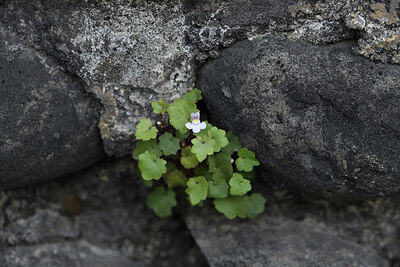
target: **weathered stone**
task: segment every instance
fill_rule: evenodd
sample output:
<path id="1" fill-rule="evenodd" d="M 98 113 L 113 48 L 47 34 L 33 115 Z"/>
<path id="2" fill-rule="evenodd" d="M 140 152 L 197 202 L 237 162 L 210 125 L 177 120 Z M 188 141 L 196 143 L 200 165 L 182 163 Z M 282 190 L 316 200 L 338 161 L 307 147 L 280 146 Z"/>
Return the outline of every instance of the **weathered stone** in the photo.
<path id="1" fill-rule="evenodd" d="M 239 135 L 244 145 L 254 151 L 265 168 L 304 191 L 336 199 L 356 199 L 389 195 L 399 191 L 400 185 L 400 163 L 399 159 L 400 143 L 400 89 L 400 67 L 395 65 L 377 64 L 356 56 L 352 50 L 355 44 L 350 42 L 324 47 L 319 47 L 278 37 L 267 38 L 241 42 L 222 52 L 218 60 L 210 61 L 201 71 L 197 86 L 204 91 L 205 99 L 212 114 L 221 127 L 234 132 Z"/>
<path id="2" fill-rule="evenodd" d="M 35 183 L 77 171 L 91 164 L 104 156 L 101 140 L 97 127 L 100 109 L 99 105 L 86 93 L 80 80 L 67 73 L 51 60 L 42 54 L 30 48 L 29 44 L 9 33 L 4 29 L 0 27 L 0 128 L 0 187 L 13 187 Z"/>
<path id="3" fill-rule="evenodd" d="M 353 204 L 339 205 L 323 201 L 306 198 L 283 183 L 273 178 L 262 172 L 260 176 L 269 177 L 266 183 L 256 181 L 255 188 L 267 198 L 266 211 L 255 220 L 236 219 L 231 222 L 210 207 L 188 211 L 184 216 L 186 222 L 196 241 L 212 266 L 398 266 L 400 257 L 400 242 L 398 238 L 400 211 L 399 198 L 381 199 Z"/>
<path id="4" fill-rule="evenodd" d="M 168 101 L 181 96 L 192 87 L 193 79 L 193 67 L 191 47 L 186 44 L 186 24 L 180 1 L 134 1 L 130 0 L 116 1 L 81 1 L 71 0 L 56 2 L 51 0 L 39 1 L 10 1 L 0 8 L 0 21 L 17 33 L 34 43 L 36 48 L 44 51 L 54 57 L 62 65 L 86 83 L 88 91 L 94 93 L 105 107 L 99 125 L 106 152 L 110 155 L 124 156 L 131 153 L 134 145 L 134 136 L 135 126 L 141 117 L 152 117 L 150 101 L 163 97 Z"/>
<path id="5" fill-rule="evenodd" d="M 195 244 L 184 224 L 178 218 L 160 219 L 144 204 L 148 191 L 135 176 L 133 162 L 128 159 L 100 164 L 61 180 L 28 188 L 8 191 L 0 193 L 0 266 L 15 266 L 127 266 L 207 266 L 207 262 Z"/>

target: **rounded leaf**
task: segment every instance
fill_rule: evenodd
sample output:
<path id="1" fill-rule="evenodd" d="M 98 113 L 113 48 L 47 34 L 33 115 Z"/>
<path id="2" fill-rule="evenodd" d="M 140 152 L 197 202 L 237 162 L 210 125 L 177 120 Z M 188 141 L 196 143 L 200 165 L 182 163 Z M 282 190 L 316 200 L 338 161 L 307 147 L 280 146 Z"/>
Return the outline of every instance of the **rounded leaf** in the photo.
<path id="1" fill-rule="evenodd" d="M 133 159 L 138 160 L 139 155 L 145 152 L 146 151 L 152 152 L 154 154 L 158 157 L 162 157 L 162 153 L 156 140 L 157 139 L 152 139 L 147 141 L 137 140 L 135 148 L 132 154 Z"/>
<path id="2" fill-rule="evenodd" d="M 138 140 L 142 140 L 146 141 L 151 139 L 155 139 L 158 131 L 156 127 L 152 127 L 153 124 L 152 123 L 150 119 L 140 119 L 140 122 L 137 124 L 136 129 L 135 135 Z"/>
<path id="3" fill-rule="evenodd" d="M 141 172 L 143 180 L 159 180 L 161 177 L 164 172 L 165 174 L 167 170 L 165 164 L 166 166 L 166 161 L 157 157 L 156 155 L 148 151 L 146 151 L 146 152 L 139 155 L 139 161 L 138 166 Z"/>
<path id="4" fill-rule="evenodd" d="M 163 152 L 165 156 L 176 154 L 180 148 L 180 146 L 179 139 L 175 137 L 171 136 L 173 135 L 167 132 L 168 133 L 165 133 L 159 137 L 159 146 L 160 148 Z"/>
<path id="5" fill-rule="evenodd" d="M 256 159 L 255 154 L 251 151 L 245 148 L 242 148 L 238 153 L 239 158 L 236 159 L 235 163 L 238 170 L 241 171 L 251 172 L 252 171 L 254 166 L 258 166 L 260 165 L 258 160 Z"/>
<path id="6" fill-rule="evenodd" d="M 197 159 L 196 155 L 191 152 L 192 147 L 189 146 L 189 147 L 182 148 L 180 162 L 184 168 L 189 169 L 197 167 L 199 165 L 199 161 Z"/>
<path id="7" fill-rule="evenodd" d="M 165 98 L 161 98 L 161 100 L 157 101 L 155 100 L 151 102 L 151 105 L 153 109 L 153 113 L 157 114 L 161 113 L 163 116 L 167 110 L 167 109 L 169 106 L 169 104 L 163 99 Z"/>
<path id="8" fill-rule="evenodd" d="M 188 132 L 188 130 L 185 125 L 186 123 L 191 121 L 191 113 L 195 113 L 200 111 L 196 108 L 196 104 L 194 102 L 188 101 L 181 99 L 176 99 L 173 103 L 173 104 L 168 107 L 167 111 L 169 115 L 169 119 L 172 126 L 183 134 L 187 132 Z"/>
<path id="9" fill-rule="evenodd" d="M 190 201 L 192 205 L 196 205 L 197 204 L 201 201 L 206 199 L 207 198 L 208 188 L 208 184 L 204 176 L 199 176 L 197 177 L 190 178 L 187 182 L 187 188 L 185 191 L 189 196 Z"/>
<path id="10" fill-rule="evenodd" d="M 176 206 L 177 202 L 175 196 L 175 192 L 171 190 L 167 190 L 162 187 L 163 186 L 158 186 L 154 191 L 148 195 L 146 203 L 146 205 L 152 209 L 158 216 L 162 218 L 167 217 L 172 215 L 172 207 Z"/>
<path id="11" fill-rule="evenodd" d="M 230 179 L 229 184 L 231 186 L 230 190 L 230 194 L 232 195 L 239 196 L 245 195 L 252 188 L 249 180 L 244 179 L 242 175 L 237 173 L 234 173 L 232 178 Z"/>
<path id="12" fill-rule="evenodd" d="M 255 218 L 264 211 L 265 207 L 266 200 L 261 194 L 257 193 L 254 193 L 250 196 L 245 196 L 244 199 L 244 207 L 243 205 L 244 210 L 249 218 L 253 219 Z"/>
<path id="13" fill-rule="evenodd" d="M 244 203 L 244 199 L 243 197 L 235 196 L 228 196 L 227 198 L 219 199 L 215 199 L 213 202 L 216 209 L 218 211 L 224 214 L 227 218 L 232 220 L 233 219 L 237 217 L 244 218 L 246 218 L 246 214 L 243 208 Z"/>

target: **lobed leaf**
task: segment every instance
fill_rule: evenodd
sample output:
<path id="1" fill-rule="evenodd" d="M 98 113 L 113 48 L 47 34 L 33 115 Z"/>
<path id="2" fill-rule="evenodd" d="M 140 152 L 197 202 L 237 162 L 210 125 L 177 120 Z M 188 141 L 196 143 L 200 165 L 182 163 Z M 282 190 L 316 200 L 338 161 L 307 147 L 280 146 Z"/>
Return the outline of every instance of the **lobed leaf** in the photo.
<path id="1" fill-rule="evenodd" d="M 183 134 L 187 133 L 190 130 L 186 128 L 185 124 L 191 120 L 191 113 L 199 112 L 200 111 L 196 108 L 196 104 L 194 102 L 188 101 L 181 99 L 176 99 L 173 103 L 173 104 L 168 107 L 167 111 L 169 115 L 169 119 L 172 126 Z"/>
<path id="2" fill-rule="evenodd" d="M 230 194 L 236 196 L 242 196 L 246 194 L 252 188 L 249 180 L 244 179 L 242 175 L 237 173 L 234 173 L 232 178 L 230 179 L 229 184 L 231 188 L 230 189 Z"/>
<path id="3" fill-rule="evenodd" d="M 139 155 L 145 152 L 146 151 L 152 152 L 154 154 L 158 157 L 162 157 L 162 153 L 156 140 L 157 139 L 152 139 L 147 141 L 138 140 L 136 144 L 136 146 L 132 154 L 133 159 L 138 160 Z"/>
<path id="4" fill-rule="evenodd" d="M 166 179 L 168 187 L 169 188 L 181 187 L 185 187 L 186 185 L 186 178 L 184 174 L 181 171 L 177 170 L 173 170 L 167 174 Z"/>
<path id="5" fill-rule="evenodd" d="M 224 180 L 228 181 L 232 177 L 233 173 L 233 168 L 231 162 L 231 157 L 229 153 L 225 152 L 221 152 L 216 154 L 209 157 L 208 158 L 209 168 L 209 172 L 213 173 L 212 174 L 212 178 L 215 180 L 218 178 L 226 179 Z"/>
<path id="6" fill-rule="evenodd" d="M 235 163 L 238 170 L 241 171 L 251 172 L 252 171 L 254 166 L 258 166 L 260 165 L 258 160 L 256 158 L 254 153 L 246 148 L 242 148 L 238 153 L 239 158 L 236 159 Z"/>
<path id="7" fill-rule="evenodd" d="M 155 139 L 157 135 L 158 130 L 154 127 L 152 127 L 152 123 L 150 119 L 140 119 L 140 122 L 137 124 L 136 129 L 135 135 L 138 140 L 142 140 L 146 141 L 151 139 Z"/>
<path id="8" fill-rule="evenodd" d="M 183 97 L 184 100 L 191 101 L 195 103 L 200 100 L 203 99 L 202 96 L 201 91 L 195 88 L 195 89 L 192 90 L 186 93 Z"/>
<path id="9" fill-rule="evenodd" d="M 154 191 L 148 195 L 146 203 L 146 205 L 152 209 L 158 216 L 162 218 L 167 217 L 172 215 L 172 207 L 176 206 L 177 202 L 175 196 L 175 192 L 171 190 L 167 190 L 163 188 L 165 187 L 160 186 L 154 189 Z"/>
<path id="10" fill-rule="evenodd" d="M 161 98 L 161 100 L 157 101 L 155 100 L 151 102 L 151 105 L 153 109 L 153 113 L 158 114 L 162 113 L 160 114 L 164 115 L 167 110 L 167 109 L 169 106 L 169 104 L 163 99 L 165 98 Z"/>
<path id="11" fill-rule="evenodd" d="M 239 196 L 228 196 L 227 198 L 219 199 L 215 199 L 213 202 L 216 209 L 218 211 L 224 214 L 227 218 L 232 220 L 233 219 L 237 217 L 244 218 L 246 218 L 246 214 L 243 208 L 244 202 L 244 198 Z"/>
<path id="12" fill-rule="evenodd" d="M 244 199 L 244 204 L 243 206 L 244 210 L 249 218 L 253 219 L 255 218 L 264 211 L 265 207 L 266 199 L 259 193 L 254 193 L 250 196 L 245 196 Z"/>
<path id="13" fill-rule="evenodd" d="M 225 151 L 231 154 L 232 154 L 237 151 L 239 151 L 242 147 L 242 145 L 239 140 L 239 137 L 235 135 L 230 131 L 226 133 L 226 136 L 229 141 L 229 144 L 221 149 L 223 150 L 221 151 Z"/>
<path id="14" fill-rule="evenodd" d="M 191 152 L 195 154 L 199 162 L 202 162 L 207 156 L 208 155 L 212 155 L 214 152 L 215 139 L 214 141 L 210 136 L 202 137 L 200 136 L 193 139 L 191 141 L 193 145 L 191 151 Z"/>
<path id="15" fill-rule="evenodd" d="M 173 137 L 173 135 L 167 132 L 165 133 L 159 137 L 159 146 L 160 148 L 163 152 L 165 156 L 176 154 L 180 148 L 179 138 Z"/>
<path id="16" fill-rule="evenodd" d="M 229 142 L 227 138 L 225 136 L 225 131 L 223 130 L 221 130 L 216 127 L 212 127 L 212 128 L 208 130 L 208 135 L 215 140 L 216 144 L 215 142 L 214 150 L 215 152 L 219 152 L 223 146 L 224 147 L 227 146 Z"/>
<path id="17" fill-rule="evenodd" d="M 197 167 L 199 165 L 199 161 L 197 159 L 196 155 L 191 152 L 192 147 L 188 146 L 189 147 L 182 148 L 180 162 L 184 168 L 189 169 Z"/>
<path id="18" fill-rule="evenodd" d="M 208 181 L 209 186 L 208 191 L 208 197 L 213 198 L 224 198 L 228 196 L 229 190 L 229 186 L 227 182 L 222 178 L 218 178 L 213 181 Z"/>
<path id="19" fill-rule="evenodd" d="M 157 157 L 156 155 L 148 151 L 146 151 L 146 152 L 139 155 L 139 161 L 138 166 L 141 172 L 143 180 L 159 180 L 161 177 L 164 172 L 165 174 L 167 170 L 165 164 L 166 166 L 166 161 Z"/>
<path id="20" fill-rule="evenodd" d="M 187 188 L 185 191 L 189 196 L 190 201 L 192 205 L 194 205 L 198 204 L 201 200 L 205 200 L 207 198 L 208 188 L 208 184 L 204 176 L 200 176 L 196 177 L 190 178 L 189 179 L 186 184 L 187 184 Z"/>

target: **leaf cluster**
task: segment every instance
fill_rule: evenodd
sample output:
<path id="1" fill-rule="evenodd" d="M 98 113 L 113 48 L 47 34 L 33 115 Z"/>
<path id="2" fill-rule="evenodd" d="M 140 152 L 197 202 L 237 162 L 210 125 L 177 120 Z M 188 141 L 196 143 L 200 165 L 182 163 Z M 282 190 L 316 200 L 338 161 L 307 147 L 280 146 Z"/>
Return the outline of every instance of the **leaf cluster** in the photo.
<path id="1" fill-rule="evenodd" d="M 252 188 L 251 181 L 254 177 L 254 167 L 260 165 L 254 153 L 242 146 L 238 137 L 231 132 L 226 132 L 206 122 L 207 128 L 197 133 L 193 133 L 186 128 L 185 124 L 191 121 L 191 114 L 199 111 L 196 104 L 202 97 L 200 90 L 194 89 L 186 94 L 182 99 L 176 99 L 171 105 L 163 99 L 151 103 L 154 113 L 165 117 L 170 124 L 162 127 L 155 127 L 150 119 L 141 119 L 137 125 L 135 134 L 137 141 L 132 157 L 137 160 L 141 176 L 146 185 L 155 183 L 155 189 L 148 197 L 146 204 L 160 217 L 166 217 L 172 215 L 172 208 L 177 205 L 177 197 L 181 196 L 193 205 L 201 205 L 206 199 L 212 199 L 216 209 L 230 219 L 239 218 L 254 218 L 264 211 L 265 199 L 260 193 L 250 193 Z"/>

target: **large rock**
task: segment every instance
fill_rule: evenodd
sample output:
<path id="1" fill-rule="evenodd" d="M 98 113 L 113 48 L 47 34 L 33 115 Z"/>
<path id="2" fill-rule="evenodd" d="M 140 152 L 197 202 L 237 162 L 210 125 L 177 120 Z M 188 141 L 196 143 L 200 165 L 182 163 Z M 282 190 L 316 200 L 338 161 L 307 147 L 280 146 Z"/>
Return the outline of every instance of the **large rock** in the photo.
<path id="1" fill-rule="evenodd" d="M 13 190 L 6 192 L 0 192 L 0 266 L 14 267 L 77 266 L 177 266 L 207 266 L 207 262 L 195 244 L 185 225 L 178 218 L 160 219 L 145 205 L 146 196 L 148 191 L 135 176 L 132 159 L 115 162 L 111 161 L 102 163 L 61 180 L 24 189 Z"/>
<path id="2" fill-rule="evenodd" d="M 202 68 L 197 86 L 202 89 L 207 103 L 212 115 L 222 128 L 229 129 L 239 135 L 243 144 L 255 152 L 265 168 L 304 191 L 332 198 L 349 198 L 356 199 L 388 195 L 399 191 L 400 185 L 400 89 L 400 66 L 379 64 L 356 56 L 353 51 L 354 43 L 348 42 L 326 47 L 322 47 L 272 36 L 250 41 L 243 41 L 222 52 L 218 59 L 210 62 Z"/>
<path id="3" fill-rule="evenodd" d="M 71 0 L 55 2 L 51 0 L 39 1 L 9 1 L 0 8 L 0 20 L 4 25 L 33 43 L 34 47 L 56 58 L 58 62 L 86 84 L 86 90 L 94 94 L 100 100 L 104 107 L 99 126 L 105 149 L 108 155 L 124 156 L 131 153 L 134 146 L 134 136 L 135 126 L 140 118 L 152 116 L 150 102 L 164 97 L 168 102 L 180 97 L 191 88 L 194 80 L 191 47 L 186 44 L 186 24 L 180 1 L 134 1 L 130 0 L 116 1 L 89 1 Z"/>
<path id="4" fill-rule="evenodd" d="M 83 88 L 82 82 L 73 75 L 68 74 L 49 58 L 30 48 L 29 44 L 14 36 L 0 27 L 0 128 L 0 188 L 20 186 L 35 183 L 77 171 L 89 165 L 103 157 L 104 153 L 97 125 L 100 114 L 100 106 L 87 94 Z"/>
<path id="5" fill-rule="evenodd" d="M 231 222 L 206 204 L 203 208 L 193 208 L 185 213 L 184 218 L 197 243 L 208 260 L 211 266 L 371 266 L 400 266 L 400 243 L 398 238 L 400 211 L 399 198 L 370 200 L 355 204 L 336 205 L 322 200 L 314 200 L 300 197 L 298 192 L 288 189 L 287 185 L 270 178 L 267 183 L 256 183 L 255 188 L 265 196 L 267 200 L 265 212 L 254 220 L 244 219 L 235 219 Z"/>

